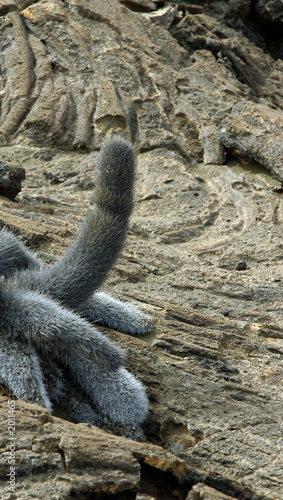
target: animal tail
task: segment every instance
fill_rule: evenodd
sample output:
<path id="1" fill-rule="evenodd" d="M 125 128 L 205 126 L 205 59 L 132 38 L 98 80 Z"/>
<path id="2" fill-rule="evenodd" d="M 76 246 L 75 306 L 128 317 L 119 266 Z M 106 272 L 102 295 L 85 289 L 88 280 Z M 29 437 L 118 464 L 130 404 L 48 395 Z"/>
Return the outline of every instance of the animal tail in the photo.
<path id="1" fill-rule="evenodd" d="M 103 144 L 97 166 L 97 173 L 95 183 L 95 192 L 93 198 L 93 209 L 88 213 L 74 242 L 61 259 L 49 268 L 25 273 L 23 277 L 25 284 L 29 283 L 31 288 L 46 293 L 53 298 L 58 300 L 65 305 L 73 308 L 90 297 L 95 290 L 100 286 L 117 259 L 124 243 L 128 226 L 128 222 L 133 206 L 133 193 L 135 170 L 134 152 L 131 144 L 126 140 L 117 137 L 110 140 L 106 140 Z"/>

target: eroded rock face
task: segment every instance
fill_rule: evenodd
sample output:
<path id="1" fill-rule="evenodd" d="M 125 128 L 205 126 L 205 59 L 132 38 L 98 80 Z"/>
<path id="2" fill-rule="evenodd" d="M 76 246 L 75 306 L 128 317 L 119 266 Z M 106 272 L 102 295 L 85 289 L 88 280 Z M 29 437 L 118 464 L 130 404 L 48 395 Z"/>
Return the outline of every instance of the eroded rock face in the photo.
<path id="1" fill-rule="evenodd" d="M 4 438 L 8 430 L 7 425 L 8 412 L 10 407 L 7 399 L 2 398 L 1 405 L 1 450 L 2 454 L 1 467 L 1 495 L 4 500 L 13 497 L 8 488 L 12 492 L 12 480 L 9 473 L 14 455 L 13 446 L 16 442 L 16 489 L 19 493 L 19 498 L 23 494 L 26 498 L 39 497 L 54 499 L 70 498 L 70 495 L 86 495 L 93 491 L 97 494 L 112 495 L 128 492 L 134 496 L 140 482 L 145 474 L 141 470 L 144 464 L 158 476 L 158 472 L 165 473 L 170 477 L 173 484 L 185 478 L 187 466 L 185 462 L 160 447 L 150 444 L 141 443 L 109 434 L 92 425 L 65 422 L 49 415 L 46 410 L 34 405 L 27 406 L 17 401 L 14 415 L 16 422 L 15 442 Z M 35 485 L 33 476 L 38 477 Z M 6 477 L 9 482 L 7 486 Z"/>
<path id="2" fill-rule="evenodd" d="M 280 446 L 282 411 L 282 235 L 283 216 L 282 179 L 283 64 L 255 42 L 254 32 L 247 38 L 249 24 L 239 31 L 228 21 L 227 2 L 215 2 L 210 6 L 169 2 L 160 13 L 158 1 L 55 0 L 0 3 L 1 104 L 0 127 L 1 161 L 24 168 L 27 174 L 16 203 L 2 196 L 0 224 L 14 230 L 47 264 L 60 257 L 73 238 L 91 198 L 95 165 L 99 147 L 107 134 L 117 133 L 132 140 L 137 152 L 137 178 L 136 203 L 126 248 L 104 287 L 113 294 L 135 302 L 154 317 L 155 330 L 145 338 L 134 338 L 109 330 L 102 330 L 127 351 L 128 368 L 144 382 L 151 401 L 151 413 L 142 430 L 99 428 L 55 418 L 36 406 L 16 401 L 17 449 L 17 498 L 86 498 L 90 495 L 129 498 L 204 498 L 279 499 L 283 488 Z M 7 397 L 1 396 L 1 476 L 4 499 L 13 498 L 7 489 Z M 251 2 L 232 2 L 230 15 L 241 12 L 241 23 L 249 19 Z M 231 152 L 244 161 L 241 165 L 231 158 Z M 267 8 L 271 2 L 258 2 L 257 8 Z M 141 441 L 115 436 L 104 429 Z M 251 163 L 254 159 L 266 169 Z"/>
<path id="3" fill-rule="evenodd" d="M 276 0 L 259 0 L 256 5 L 256 8 L 258 12 L 265 20 L 273 22 L 278 22 L 282 23 L 283 21 L 283 9 L 282 4 L 280 1 Z"/>

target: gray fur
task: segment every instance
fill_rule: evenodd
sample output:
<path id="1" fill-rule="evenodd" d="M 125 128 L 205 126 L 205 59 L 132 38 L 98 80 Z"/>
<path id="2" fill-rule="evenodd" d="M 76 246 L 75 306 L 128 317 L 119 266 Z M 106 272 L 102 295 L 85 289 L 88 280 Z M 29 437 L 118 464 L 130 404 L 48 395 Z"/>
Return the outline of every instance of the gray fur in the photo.
<path id="1" fill-rule="evenodd" d="M 134 335 L 137 334 L 141 335 L 149 332 L 152 327 L 152 322 L 150 318 L 133 305 L 129 303 L 123 302 L 103 292 L 97 292 L 88 300 L 79 305 L 77 309 L 79 313 L 90 321 L 104 325 L 121 332 Z"/>
<path id="2" fill-rule="evenodd" d="M 124 361 L 124 355 L 121 350 L 102 334 L 77 314 L 61 306 L 47 296 L 21 289 L 4 288 L 3 283 L 0 287 L 0 328 L 8 339 L 19 339 L 34 346 L 36 350 L 44 356 L 59 360 L 66 357 L 70 353 L 74 352 L 77 357 L 90 359 L 102 367 L 110 369 L 117 369 Z"/>
<path id="3" fill-rule="evenodd" d="M 111 420 L 123 424 L 139 424 L 143 422 L 146 417 L 148 410 L 147 398 L 142 384 L 123 367 L 112 371 L 100 369 L 93 363 L 86 360 L 83 366 L 78 366 L 78 362 L 75 357 L 68 367 L 68 372 L 77 385 L 82 388 L 85 395 L 98 411 L 103 415 L 107 416 Z"/>
<path id="4" fill-rule="evenodd" d="M 94 206 L 83 221 L 81 229 L 73 244 L 67 251 L 62 258 L 49 268 L 44 267 L 34 270 L 23 272 L 14 278 L 19 287 L 22 283 L 34 290 L 43 292 L 67 306 L 73 308 L 90 297 L 97 288 L 101 286 L 118 257 L 125 240 L 129 218 L 133 204 L 134 166 L 134 156 L 132 146 L 126 141 L 118 138 L 111 141 L 106 141 L 102 148 L 100 158 L 97 165 L 96 188 L 94 196 Z"/>
<path id="5" fill-rule="evenodd" d="M 89 423 L 95 425 L 101 420 L 101 415 L 94 411 L 93 407 L 91 405 L 80 392 L 77 388 L 73 387 L 65 390 L 63 395 L 59 398 L 58 403 L 66 412 L 68 416 L 75 420 L 76 422 Z"/>
<path id="6" fill-rule="evenodd" d="M 5 384 L 12 393 L 20 400 L 31 401 L 45 407 L 51 412 L 52 405 L 44 384 L 44 380 L 40 365 L 38 356 L 35 350 L 32 346 L 16 341 L 11 342 L 2 335 L 0 335 L 0 383 Z"/>
<path id="7" fill-rule="evenodd" d="M 127 334 L 137 335 L 142 335 L 148 333 L 152 327 L 152 322 L 150 318 L 136 307 L 131 304 L 121 301 L 104 292 L 95 292 L 90 298 L 76 305 L 75 310 L 83 317 L 91 321 L 117 330 Z M 43 267 L 42 262 L 33 254 L 10 232 L 3 228 L 0 232 L 0 275 L 10 276 L 16 271 L 22 271 L 28 268 L 36 270 Z"/>
<path id="8" fill-rule="evenodd" d="M 23 270 L 34 267 L 36 268 L 40 267 L 41 264 L 39 259 L 25 248 L 25 246 L 17 239 L 15 235 L 4 228 L 0 232 L 0 275 L 3 275 L 7 277 L 12 275 L 16 269 Z"/>
<path id="9" fill-rule="evenodd" d="M 13 234 L 4 229 L 0 233 L 0 273 L 7 278 L 0 281 L 0 380 L 20 399 L 37 402 L 51 411 L 51 400 L 59 403 L 75 420 L 96 423 L 99 413 L 118 423 L 137 425 L 145 419 L 148 411 L 148 402 L 143 386 L 123 368 L 124 356 L 119 348 L 86 321 L 83 317 L 129 333 L 143 334 L 151 329 L 151 320 L 132 305 L 124 303 L 106 294 L 93 292 L 101 285 L 117 258 L 124 242 L 133 202 L 134 160 L 132 147 L 127 141 L 117 138 L 104 143 L 98 165 L 93 208 L 87 216 L 77 237 L 62 259 L 49 268 L 43 266 L 39 260 L 22 245 Z"/>

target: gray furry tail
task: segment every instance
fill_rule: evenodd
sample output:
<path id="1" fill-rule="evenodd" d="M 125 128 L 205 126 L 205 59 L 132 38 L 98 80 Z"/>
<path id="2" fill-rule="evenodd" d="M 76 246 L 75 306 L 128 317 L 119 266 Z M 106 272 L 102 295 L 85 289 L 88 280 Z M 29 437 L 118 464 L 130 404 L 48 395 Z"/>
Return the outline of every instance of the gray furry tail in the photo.
<path id="1" fill-rule="evenodd" d="M 41 262 L 36 256 L 26 249 L 24 245 L 17 238 L 13 233 L 4 228 L 0 229 L 0 274 L 8 277 L 15 273 L 18 270 L 22 271 L 26 269 L 37 268 L 41 267 Z"/>
<path id="2" fill-rule="evenodd" d="M 93 363 L 87 360 L 82 364 L 78 359 L 72 359 L 70 363 L 66 367 L 71 377 L 100 415 L 104 415 L 112 421 L 124 425 L 139 425 L 144 422 L 148 414 L 149 409 L 149 405 L 145 390 L 142 384 L 131 374 L 123 367 L 111 371 L 100 368 Z"/>
<path id="3" fill-rule="evenodd" d="M 77 308 L 78 304 L 88 299 L 92 294 L 103 282 L 117 259 L 125 241 L 129 218 L 133 205 L 134 169 L 134 153 L 131 144 L 126 140 L 119 138 L 105 141 L 102 147 L 100 157 L 97 164 L 96 189 L 93 199 L 94 207 L 85 218 L 80 231 L 72 246 L 67 250 L 62 259 L 49 268 L 24 273 L 23 279 L 32 289 L 40 291 L 60 301 L 60 303 L 72 308 Z M 21 281 L 21 274 L 17 279 Z"/>

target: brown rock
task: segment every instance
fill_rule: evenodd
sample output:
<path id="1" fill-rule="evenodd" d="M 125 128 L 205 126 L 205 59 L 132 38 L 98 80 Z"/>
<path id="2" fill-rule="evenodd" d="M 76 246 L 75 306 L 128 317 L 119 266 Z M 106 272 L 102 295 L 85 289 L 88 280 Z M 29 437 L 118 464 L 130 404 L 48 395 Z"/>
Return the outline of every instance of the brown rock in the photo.
<path id="1" fill-rule="evenodd" d="M 5 164 L 4 162 L 0 161 L 0 195 L 4 196 L 13 200 L 21 190 L 21 183 L 25 178 L 25 171 L 23 168 Z"/>
<path id="2" fill-rule="evenodd" d="M 156 4 L 154 1 L 150 0 L 119 0 L 121 4 L 126 4 L 126 6 L 135 11 L 136 10 L 138 10 L 143 11 L 143 10 L 147 11 L 151 11 L 156 9 Z"/>
<path id="3" fill-rule="evenodd" d="M 232 500 L 233 497 L 229 496 L 226 495 L 215 490 L 215 489 L 205 485 L 205 484 L 200 483 L 196 485 L 195 485 L 189 493 L 186 500 Z"/>
<path id="4" fill-rule="evenodd" d="M 259 0 L 256 5 L 256 9 L 261 16 L 266 20 L 270 22 L 283 22 L 283 9 L 282 4 L 283 3 L 278 0 Z"/>
<path id="5" fill-rule="evenodd" d="M 226 157 L 225 151 L 223 145 L 218 141 L 217 134 L 217 127 L 214 125 L 210 125 L 208 126 L 203 126 L 200 132 L 200 139 L 203 145 L 204 149 L 203 162 L 206 164 L 215 164 L 222 165 Z"/>
<path id="6" fill-rule="evenodd" d="M 165 6 L 152 13 L 146 14 L 144 14 L 144 16 L 153 22 L 154 22 L 160 25 L 166 29 L 169 29 L 173 22 L 177 12 L 177 11 L 178 10 L 171 6 Z"/>
<path id="7" fill-rule="evenodd" d="M 276 109 L 282 110 L 283 96 L 283 63 L 282 59 L 277 59 L 277 60 L 270 74 L 265 83 L 265 85 L 262 90 L 262 96 L 267 98 L 269 102 L 271 102 L 273 108 Z"/>
<path id="8" fill-rule="evenodd" d="M 197 15 L 188 15 L 174 28 L 173 33 L 183 46 L 191 52 L 196 49 L 210 50 L 216 56 L 220 53 L 230 63 L 238 78 L 245 83 L 256 93 L 260 92 L 261 85 L 263 85 L 273 63 L 272 58 L 254 45 L 243 35 L 235 30 L 227 27 L 223 24 L 203 14 Z"/>
<path id="9" fill-rule="evenodd" d="M 16 492 L 23 492 L 27 496 L 34 496 L 55 499 L 67 499 L 71 493 L 77 495 L 81 492 L 93 491 L 111 495 L 123 492 L 136 492 L 141 478 L 144 474 L 141 470 L 141 464 L 146 464 L 157 476 L 159 471 L 165 472 L 174 478 L 177 485 L 185 479 L 186 471 L 186 465 L 184 461 L 165 451 L 160 447 L 143 443 L 139 443 L 107 433 L 93 426 L 85 424 L 75 424 L 52 417 L 44 410 L 35 405 L 25 404 L 19 402 L 15 404 L 14 416 L 9 419 L 15 421 L 16 429 L 12 441 L 8 424 L 9 399 L 2 397 L 1 404 L 1 434 L 2 438 L 0 463 L 1 477 L 0 485 L 3 499 L 11 498 L 11 484 L 7 483 L 10 467 L 15 465 L 16 475 Z M 31 476 L 37 477 L 36 484 Z M 15 456 L 12 449 L 15 442 Z"/>
<path id="10" fill-rule="evenodd" d="M 283 116 L 281 110 L 276 110 L 265 104 L 254 104 L 243 102 L 238 102 L 233 108 L 230 115 L 221 122 L 219 126 L 217 135 L 219 140 L 226 148 L 243 157 L 252 159 L 267 167 L 279 181 L 283 182 L 283 170 L 282 166 L 283 162 L 283 137 L 281 133 L 283 125 Z"/>

